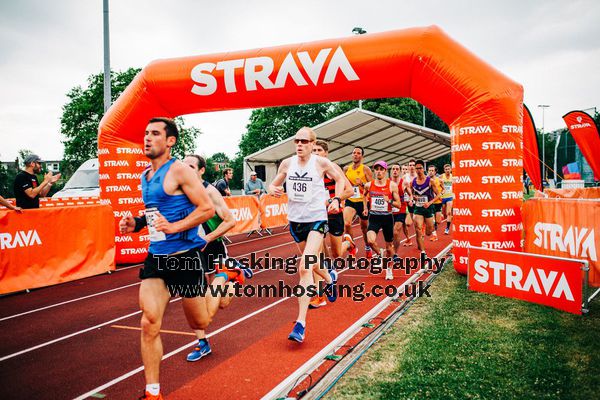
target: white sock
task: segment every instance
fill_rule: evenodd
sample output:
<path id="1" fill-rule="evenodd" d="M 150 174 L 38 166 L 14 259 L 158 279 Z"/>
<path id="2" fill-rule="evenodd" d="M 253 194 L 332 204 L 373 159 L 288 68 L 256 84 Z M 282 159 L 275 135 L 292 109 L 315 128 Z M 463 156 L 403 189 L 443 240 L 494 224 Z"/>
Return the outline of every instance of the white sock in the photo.
<path id="1" fill-rule="evenodd" d="M 298 320 L 295 322 L 300 323 L 304 328 L 306 324 L 306 322 L 304 320 Z"/>
<path id="2" fill-rule="evenodd" d="M 146 391 L 152 395 L 157 396 L 160 392 L 160 385 L 159 383 L 155 383 L 153 384 L 147 384 L 146 387 Z"/>

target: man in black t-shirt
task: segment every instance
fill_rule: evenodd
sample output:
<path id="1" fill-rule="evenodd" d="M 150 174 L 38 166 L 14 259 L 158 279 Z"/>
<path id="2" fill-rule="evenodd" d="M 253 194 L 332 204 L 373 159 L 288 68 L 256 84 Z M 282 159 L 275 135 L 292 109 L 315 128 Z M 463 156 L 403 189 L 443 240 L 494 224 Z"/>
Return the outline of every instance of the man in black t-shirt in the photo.
<path id="1" fill-rule="evenodd" d="M 223 172 L 223 178 L 215 182 L 214 185 L 220 193 L 221 195 L 225 197 L 227 196 L 231 196 L 231 192 L 229 186 L 229 182 L 233 177 L 233 170 L 230 168 L 226 168 Z"/>
<path id="2" fill-rule="evenodd" d="M 47 195 L 52 185 L 60 178 L 60 173 L 54 176 L 51 171 L 45 175 L 43 182 L 39 184 L 36 174 L 41 173 L 41 160 L 39 156 L 32 154 L 24 159 L 25 169 L 20 172 L 16 175 L 13 187 L 17 206 L 26 209 L 39 208 L 39 198 Z"/>

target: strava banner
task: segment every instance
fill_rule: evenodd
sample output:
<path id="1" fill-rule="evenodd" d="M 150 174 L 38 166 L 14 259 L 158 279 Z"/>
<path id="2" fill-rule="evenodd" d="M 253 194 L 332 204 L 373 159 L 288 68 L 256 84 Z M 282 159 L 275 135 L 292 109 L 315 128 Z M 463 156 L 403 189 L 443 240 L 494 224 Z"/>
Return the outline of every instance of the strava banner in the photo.
<path id="1" fill-rule="evenodd" d="M 523 206 L 525 241 L 525 251 L 532 253 L 570 258 L 587 260 L 590 266 L 589 277 L 589 285 L 594 286 L 600 286 L 600 263 L 597 258 L 600 253 L 600 238 L 594 231 L 600 227 L 600 201 L 586 199 L 580 200 L 572 199 L 534 198 L 526 201 Z"/>
<path id="2" fill-rule="evenodd" d="M 73 207 L 50 207 L 38 209 L 29 209 L 20 214 L 13 211 L 0 211 L 0 294 L 42 287 L 75 280 L 103 273 L 115 269 L 114 218 L 110 207 L 101 205 L 85 205 Z M 50 223 L 40 223 L 40 221 L 53 221 Z"/>
<path id="3" fill-rule="evenodd" d="M 596 181 L 600 180 L 600 157 L 598 157 L 598 149 L 600 149 L 600 136 L 595 122 L 591 116 L 585 112 L 581 111 L 571 111 L 562 117 L 582 153 L 592 170 Z"/>
<path id="4" fill-rule="evenodd" d="M 260 207 L 261 211 L 260 222 L 261 228 L 265 229 L 269 229 L 286 225 L 288 223 L 287 212 L 287 208 L 288 198 L 286 193 L 280 197 L 276 197 L 272 195 L 268 194 L 260 197 Z"/>
<path id="5" fill-rule="evenodd" d="M 447 123 L 452 132 L 453 170 L 456 181 L 454 206 L 462 212 L 453 218 L 456 225 L 454 253 L 456 271 L 466 273 L 467 246 L 485 244 L 492 248 L 517 250 L 521 247 L 522 155 L 522 108 L 523 88 L 452 39 L 436 26 L 353 36 L 243 51 L 227 51 L 214 54 L 153 61 L 142 70 L 106 113 L 99 125 L 98 150 L 102 203 L 113 205 L 116 220 L 125 212 L 137 213 L 142 206 L 139 175 L 148 161 L 141 150 L 147 120 L 158 116 L 169 117 L 210 111 L 281 106 L 374 98 L 411 97 L 427 107 Z M 117 262 L 137 262 L 144 258 L 134 250 L 122 252 L 132 244 L 117 242 Z M 382 144 L 374 144 L 372 150 L 386 150 Z M 135 245 L 139 247 L 148 244 L 138 241 Z"/>
<path id="6" fill-rule="evenodd" d="M 523 164 L 526 172 L 530 178 L 532 183 L 537 190 L 542 191 L 542 176 L 540 159 L 537 138 L 537 133 L 534 122 L 529 109 L 524 103 L 523 105 L 524 112 L 523 113 Z"/>
<path id="7" fill-rule="evenodd" d="M 257 197 L 252 195 L 245 196 L 228 196 L 223 198 L 227 206 L 233 215 L 236 222 L 235 226 L 227 234 L 231 234 L 248 232 L 259 229 L 259 203 Z"/>
<path id="8" fill-rule="evenodd" d="M 468 278 L 468 288 L 475 291 L 492 294 L 504 297 L 513 298 L 548 306 L 579 315 L 582 315 L 583 289 L 582 271 L 586 265 L 585 261 L 543 256 L 533 254 L 504 251 L 473 247 L 469 251 Z"/>

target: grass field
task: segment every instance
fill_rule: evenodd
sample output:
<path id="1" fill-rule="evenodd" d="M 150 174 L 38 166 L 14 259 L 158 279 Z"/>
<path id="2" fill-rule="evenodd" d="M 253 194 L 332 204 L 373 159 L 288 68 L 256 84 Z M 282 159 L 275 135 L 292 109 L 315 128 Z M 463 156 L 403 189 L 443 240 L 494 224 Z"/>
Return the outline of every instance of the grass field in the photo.
<path id="1" fill-rule="evenodd" d="M 600 301 L 596 300 L 590 305 L 590 313 L 585 317 L 568 314 L 551 308 L 505 298 L 468 291 L 466 287 L 466 278 L 455 273 L 450 264 L 435 280 L 431 289 L 432 298 L 420 298 L 370 350 L 353 366 L 328 395 L 327 399 L 580 399 L 588 400 L 600 397 Z"/>

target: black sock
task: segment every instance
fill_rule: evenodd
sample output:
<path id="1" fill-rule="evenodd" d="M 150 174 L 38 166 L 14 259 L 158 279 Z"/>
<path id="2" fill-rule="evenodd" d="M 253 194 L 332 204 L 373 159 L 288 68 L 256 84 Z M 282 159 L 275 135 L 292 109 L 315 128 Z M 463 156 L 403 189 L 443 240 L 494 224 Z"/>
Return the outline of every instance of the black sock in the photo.
<path id="1" fill-rule="evenodd" d="M 448 222 L 446 223 L 447 227 L 446 229 L 449 229 L 450 227 L 450 222 Z"/>

